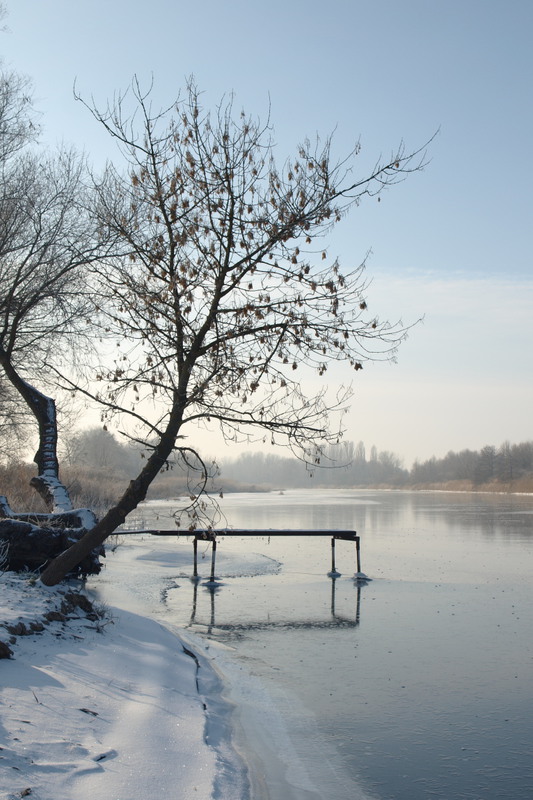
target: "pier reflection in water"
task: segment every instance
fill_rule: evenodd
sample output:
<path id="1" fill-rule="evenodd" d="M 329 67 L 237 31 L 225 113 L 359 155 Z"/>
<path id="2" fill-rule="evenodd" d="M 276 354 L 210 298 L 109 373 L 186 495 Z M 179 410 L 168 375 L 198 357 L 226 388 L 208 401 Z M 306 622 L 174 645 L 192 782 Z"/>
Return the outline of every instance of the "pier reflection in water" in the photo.
<path id="1" fill-rule="evenodd" d="M 193 588 L 192 607 L 188 627 L 192 627 L 210 636 L 217 631 L 232 632 L 241 632 L 245 630 L 264 630 L 276 628 L 291 629 L 323 629 L 339 627 L 355 628 L 360 624 L 361 602 L 361 593 L 364 582 L 360 580 L 354 579 L 355 596 L 353 615 L 342 614 L 337 612 L 336 607 L 337 577 L 331 577 L 331 594 L 330 619 L 313 619 L 313 609 L 311 601 L 308 611 L 309 616 L 303 619 L 253 619 L 245 623 L 241 622 L 217 621 L 216 614 L 216 597 L 223 589 L 223 583 L 208 581 L 202 585 L 196 580 L 190 580 Z M 208 604 L 202 603 L 206 593 L 208 597 Z"/>

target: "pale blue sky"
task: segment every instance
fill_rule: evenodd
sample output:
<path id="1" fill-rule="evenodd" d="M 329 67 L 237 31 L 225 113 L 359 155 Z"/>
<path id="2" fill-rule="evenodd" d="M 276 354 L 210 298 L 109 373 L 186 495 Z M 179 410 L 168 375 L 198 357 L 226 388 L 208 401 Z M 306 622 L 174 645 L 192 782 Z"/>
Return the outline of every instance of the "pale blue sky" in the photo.
<path id="1" fill-rule="evenodd" d="M 397 365 L 372 365 L 357 375 L 355 398 L 348 425 L 348 437 L 403 455 L 406 463 L 458 449 L 532 439 L 533 276 L 531 250 L 533 168 L 529 154 L 533 130 L 533 51 L 530 40 L 533 23 L 533 2 L 525 0 L 331 0 L 328 4 L 307 0 L 273 0 L 267 5 L 245 0 L 187 3 L 176 0 L 77 0 L 6 0 L 8 30 L 0 38 L 4 63 L 32 77 L 47 142 L 62 140 L 86 149 L 97 165 L 114 150 L 85 110 L 71 97 L 74 79 L 80 92 L 102 104 L 136 75 L 147 84 L 153 74 L 157 101 L 170 104 L 191 73 L 205 92 L 205 105 L 214 105 L 224 92 L 234 91 L 239 105 L 264 118 L 269 106 L 282 161 L 300 139 L 336 129 L 335 142 L 339 156 L 361 139 L 361 172 L 382 153 L 386 155 L 403 139 L 408 148 L 416 148 L 441 129 L 429 152 L 431 161 L 426 170 L 388 192 L 380 204 L 371 200 L 355 211 L 330 240 L 329 252 L 338 254 L 346 265 L 359 263 L 371 247 L 367 276 L 375 278 L 369 299 L 373 312 L 407 321 L 426 316 L 401 349 Z"/>

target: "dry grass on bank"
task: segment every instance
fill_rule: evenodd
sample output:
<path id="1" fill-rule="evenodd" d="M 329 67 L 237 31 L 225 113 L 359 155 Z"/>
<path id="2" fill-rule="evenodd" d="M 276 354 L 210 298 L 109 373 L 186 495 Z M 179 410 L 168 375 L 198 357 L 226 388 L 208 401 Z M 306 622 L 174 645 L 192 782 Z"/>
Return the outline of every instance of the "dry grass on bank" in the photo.
<path id="1" fill-rule="evenodd" d="M 407 485 L 403 488 L 411 490 L 471 492 L 500 493 L 529 494 L 533 493 L 533 476 L 526 476 L 509 482 L 495 481 L 487 483 L 479 484 L 466 480 L 459 480 L 443 482 L 427 483 L 423 483 Z"/>
<path id="2" fill-rule="evenodd" d="M 127 479 L 118 475 L 113 471 L 105 468 L 99 469 L 93 468 L 67 467 L 61 471 L 62 479 L 69 490 L 73 504 L 76 508 L 90 508 L 99 513 L 107 508 L 117 500 L 127 484 Z M 21 463 L 15 463 L 7 466 L 0 466 L 0 494 L 5 495 L 14 511 L 19 512 L 47 512 L 44 503 L 36 491 L 30 486 L 30 480 L 36 473 L 35 467 L 31 464 Z"/>

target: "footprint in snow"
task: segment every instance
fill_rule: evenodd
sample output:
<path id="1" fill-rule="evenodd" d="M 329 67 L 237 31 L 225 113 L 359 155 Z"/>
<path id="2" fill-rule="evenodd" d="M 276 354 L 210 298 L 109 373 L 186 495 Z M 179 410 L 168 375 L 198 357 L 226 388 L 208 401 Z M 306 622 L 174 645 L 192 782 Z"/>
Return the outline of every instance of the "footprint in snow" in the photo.
<path id="1" fill-rule="evenodd" d="M 105 760 L 114 758 L 118 756 L 117 750 L 111 749 L 93 757 L 93 761 L 98 762 Z"/>

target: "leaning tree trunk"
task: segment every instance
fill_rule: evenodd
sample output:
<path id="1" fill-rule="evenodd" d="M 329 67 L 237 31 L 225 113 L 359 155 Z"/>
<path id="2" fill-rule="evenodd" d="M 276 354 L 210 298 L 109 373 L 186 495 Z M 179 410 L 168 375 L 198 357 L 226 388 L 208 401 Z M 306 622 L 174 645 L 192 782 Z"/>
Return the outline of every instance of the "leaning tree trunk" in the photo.
<path id="1" fill-rule="evenodd" d="M 0 556 L 4 567 L 11 570 L 40 570 L 51 560 L 80 540 L 83 535 L 97 523 L 94 513 L 88 509 L 73 510 L 68 490 L 60 480 L 57 453 L 57 420 L 55 401 L 27 383 L 17 372 L 4 350 L 0 346 L 0 363 L 7 377 L 36 418 L 39 430 L 39 446 L 34 459 L 39 473 L 30 482 L 43 499 L 49 510 L 48 514 L 28 513 L 15 513 L 10 507 L 6 497 L 0 496 Z M 68 574 L 82 576 L 99 573 L 101 567 L 99 556 L 105 554 L 101 546 L 96 549 L 91 548 Z"/>

